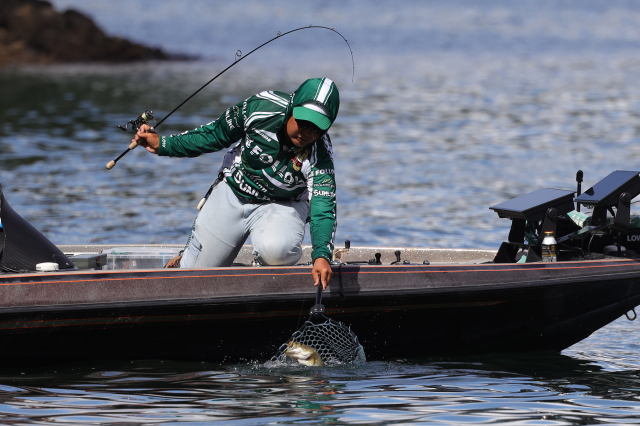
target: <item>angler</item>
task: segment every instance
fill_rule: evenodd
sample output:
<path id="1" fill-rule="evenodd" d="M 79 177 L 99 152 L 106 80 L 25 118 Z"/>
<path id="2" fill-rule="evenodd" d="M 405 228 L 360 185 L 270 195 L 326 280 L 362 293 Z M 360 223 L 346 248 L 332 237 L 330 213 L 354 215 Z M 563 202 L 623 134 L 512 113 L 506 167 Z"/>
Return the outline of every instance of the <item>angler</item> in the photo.
<path id="1" fill-rule="evenodd" d="M 336 226 L 336 206 L 334 164 L 331 140 L 327 132 L 337 117 L 340 102 L 338 88 L 329 78 L 314 78 L 306 81 L 292 94 L 276 91 L 264 91 L 227 109 L 218 120 L 178 135 L 160 136 L 147 124 L 141 125 L 132 141 L 161 156 L 180 157 L 196 157 L 204 153 L 229 149 L 206 201 L 196 219 L 187 248 L 173 266 L 196 268 L 230 266 L 250 234 L 256 259 L 263 265 L 293 265 L 301 259 L 305 225 L 309 219 L 312 245 L 312 273 L 314 284 L 326 288 L 332 277 L 330 264 Z"/>

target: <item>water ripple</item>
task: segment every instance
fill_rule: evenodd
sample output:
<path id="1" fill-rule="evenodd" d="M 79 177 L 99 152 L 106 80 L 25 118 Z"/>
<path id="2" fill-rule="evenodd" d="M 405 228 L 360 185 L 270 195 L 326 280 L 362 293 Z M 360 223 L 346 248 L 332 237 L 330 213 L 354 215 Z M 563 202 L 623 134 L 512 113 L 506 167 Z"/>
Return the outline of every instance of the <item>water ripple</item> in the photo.
<path id="1" fill-rule="evenodd" d="M 118 365 L 112 362 L 102 362 L 103 366 L 112 365 L 116 370 L 99 371 L 87 363 L 61 366 L 53 373 L 35 369 L 17 377 L 0 373 L 0 383 L 11 381 L 13 385 L 0 385 L 0 419 L 12 423 L 21 419 L 33 424 L 55 423 L 60 424 L 117 424 L 121 422 L 148 424 L 198 423 L 224 420 L 232 424 L 285 424 L 302 421 L 379 424 L 394 422 L 452 424 L 468 423 L 547 424 L 579 424 L 596 421 L 640 423 L 640 370 L 608 371 L 567 356 L 547 354 L 503 355 L 495 354 L 480 360 L 452 360 L 375 362 L 357 367 L 331 367 L 316 369 L 297 367 L 270 368 L 259 365 L 219 366 L 211 370 L 207 364 L 146 361 Z M 532 375 L 538 368 L 546 372 Z M 56 383 L 54 388 L 44 383 Z"/>

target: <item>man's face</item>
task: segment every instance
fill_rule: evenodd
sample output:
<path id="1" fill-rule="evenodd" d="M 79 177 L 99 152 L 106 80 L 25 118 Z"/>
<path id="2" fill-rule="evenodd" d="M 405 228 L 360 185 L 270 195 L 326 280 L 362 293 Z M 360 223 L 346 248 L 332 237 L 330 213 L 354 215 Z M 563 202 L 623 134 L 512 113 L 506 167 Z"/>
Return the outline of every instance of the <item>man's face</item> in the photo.
<path id="1" fill-rule="evenodd" d="M 298 147 L 303 147 L 311 144 L 321 137 L 325 133 L 312 123 L 304 120 L 296 120 L 292 114 L 287 123 L 287 133 L 294 145 Z"/>

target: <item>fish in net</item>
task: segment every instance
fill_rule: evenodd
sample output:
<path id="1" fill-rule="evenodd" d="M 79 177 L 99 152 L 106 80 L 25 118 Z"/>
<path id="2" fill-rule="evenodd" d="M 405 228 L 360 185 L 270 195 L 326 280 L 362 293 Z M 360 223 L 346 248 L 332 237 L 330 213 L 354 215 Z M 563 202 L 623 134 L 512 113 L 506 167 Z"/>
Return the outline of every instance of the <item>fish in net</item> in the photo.
<path id="1" fill-rule="evenodd" d="M 274 362 L 286 363 L 290 357 L 302 365 L 315 366 L 327 364 L 362 363 L 366 362 L 366 357 L 363 348 L 354 332 L 342 323 L 331 319 L 324 315 L 324 307 L 321 303 L 322 286 L 319 284 L 316 306 L 312 307 L 309 319 L 292 336 L 287 342 L 279 347 L 277 354 L 270 360 Z"/>

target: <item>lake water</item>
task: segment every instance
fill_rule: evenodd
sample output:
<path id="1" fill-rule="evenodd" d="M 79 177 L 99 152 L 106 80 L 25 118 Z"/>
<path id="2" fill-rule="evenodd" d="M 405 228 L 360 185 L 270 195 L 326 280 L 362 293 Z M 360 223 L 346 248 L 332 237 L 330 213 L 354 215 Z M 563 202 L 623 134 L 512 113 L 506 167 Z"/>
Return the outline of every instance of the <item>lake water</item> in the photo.
<path id="1" fill-rule="evenodd" d="M 314 24 L 336 29 L 350 42 L 355 66 L 346 43 L 332 31 L 310 28 L 282 37 L 238 63 L 161 125 L 158 133 L 180 132 L 217 118 L 228 106 L 262 90 L 292 91 L 308 77 L 327 76 L 338 84 L 342 101 L 339 118 L 332 129 L 338 184 L 338 244 L 425 247 L 495 248 L 507 238 L 509 223 L 487 207 L 542 187 L 574 189 L 577 170 L 585 171 L 585 189 L 614 170 L 640 170 L 640 4 L 632 1 L 412 1 L 224 2 L 54 0 L 57 8 L 75 7 L 93 17 L 106 32 L 202 58 L 198 61 L 125 65 L 73 65 L 0 70 L 0 182 L 12 207 L 57 244 L 106 243 L 184 243 L 195 216 L 195 206 L 214 179 L 222 155 L 212 154 L 193 159 L 158 158 L 138 149 L 125 156 L 111 172 L 104 165 L 125 150 L 131 137 L 116 128 L 150 108 L 159 119 L 235 60 L 238 49 L 245 55 L 279 33 Z M 218 365 L 160 360 L 105 361 L 20 369 L 0 365 L 0 423 L 5 424 L 205 424 L 220 420 L 230 424 L 462 424 L 563 424 L 640 423 L 640 388 L 639 323 L 622 318 L 560 354 L 497 354 L 455 359 L 415 359 L 368 363 L 360 367 L 279 369 L 256 364 Z"/>

